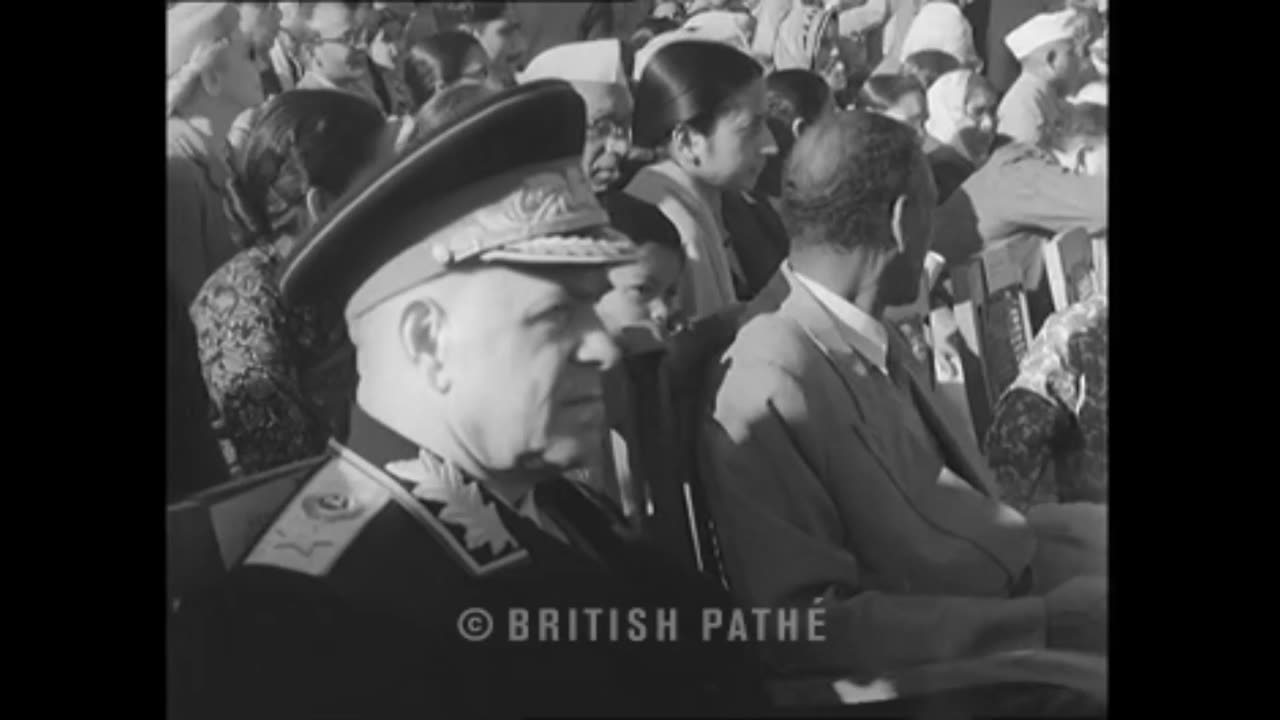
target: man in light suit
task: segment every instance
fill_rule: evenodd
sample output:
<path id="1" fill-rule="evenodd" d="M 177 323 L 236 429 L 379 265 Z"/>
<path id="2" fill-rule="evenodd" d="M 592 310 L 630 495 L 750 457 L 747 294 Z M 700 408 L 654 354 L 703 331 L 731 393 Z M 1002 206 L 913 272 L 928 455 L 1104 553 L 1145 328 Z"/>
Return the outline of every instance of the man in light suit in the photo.
<path id="1" fill-rule="evenodd" d="M 997 500 L 989 471 L 973 442 L 963 437 L 900 333 L 880 320 L 884 307 L 907 304 L 915 295 L 929 246 L 936 195 L 928 165 L 909 127 L 880 116 L 853 111 L 825 120 L 801 136 L 788 161 L 782 211 L 791 236 L 791 253 L 769 285 L 746 309 L 736 339 L 712 371 L 698 444 L 702 482 L 719 539 L 726 578 L 739 604 L 763 607 L 820 605 L 827 608 L 825 642 L 777 646 L 770 660 L 776 674 L 827 673 L 869 682 L 926 666 L 1017 651 L 1075 650 L 1104 660 L 1106 630 L 1105 509 L 1100 506 L 1049 506 L 1027 518 Z"/>

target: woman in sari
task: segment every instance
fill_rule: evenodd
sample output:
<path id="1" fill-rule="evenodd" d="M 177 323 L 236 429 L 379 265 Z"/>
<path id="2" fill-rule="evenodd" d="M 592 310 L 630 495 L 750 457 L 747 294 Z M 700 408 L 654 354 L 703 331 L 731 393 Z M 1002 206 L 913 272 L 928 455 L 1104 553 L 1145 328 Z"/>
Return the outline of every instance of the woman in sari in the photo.
<path id="1" fill-rule="evenodd" d="M 943 75 L 927 90 L 928 118 L 924 126 L 928 136 L 925 147 L 939 194 L 939 204 L 943 203 L 974 172 L 985 163 L 991 151 L 995 137 L 998 96 L 984 77 L 968 69 L 959 69 Z"/>
<path id="2" fill-rule="evenodd" d="M 767 126 L 766 98 L 762 67 L 744 53 L 721 43 L 693 40 L 681 40 L 661 47 L 644 67 L 635 95 L 634 141 L 638 146 L 657 150 L 661 160 L 640 170 L 625 189 L 629 195 L 656 206 L 678 230 L 688 262 L 677 293 L 681 310 L 690 320 L 714 313 L 736 302 L 743 277 L 731 253 L 722 219 L 723 195 L 751 189 L 776 145 Z"/>
<path id="3" fill-rule="evenodd" d="M 329 436 L 341 433 L 355 379 L 340 307 L 295 307 L 283 302 L 274 280 L 276 269 L 292 248 L 295 241 L 335 199 L 344 193 L 363 170 L 389 149 L 393 139 L 380 109 L 354 95 L 330 90 L 295 90 L 271 100 L 256 119 L 241 150 L 235 155 L 228 190 L 229 206 L 242 250 L 207 280 L 190 308 L 204 376 L 215 410 L 215 429 L 232 475 L 247 475 L 321 453 Z"/>

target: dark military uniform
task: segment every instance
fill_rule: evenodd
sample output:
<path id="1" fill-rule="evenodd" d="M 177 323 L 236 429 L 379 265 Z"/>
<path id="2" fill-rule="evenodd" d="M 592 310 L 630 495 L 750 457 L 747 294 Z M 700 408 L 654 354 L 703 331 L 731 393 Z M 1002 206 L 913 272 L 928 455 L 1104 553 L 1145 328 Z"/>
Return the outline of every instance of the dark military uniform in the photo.
<path id="1" fill-rule="evenodd" d="M 475 481 L 355 409 L 348 444 L 332 443 L 329 456 L 216 594 L 188 602 L 175 628 L 202 667 L 186 666 L 189 707 L 200 717 L 401 717 L 515 717 L 540 713 L 694 712 L 758 707 L 760 688 L 748 645 L 702 644 L 699 627 L 702 607 L 723 607 L 726 599 L 708 581 L 687 574 L 627 536 L 620 518 L 578 485 L 554 479 L 535 490 L 538 522 L 506 506 Z M 562 619 L 559 642 L 538 642 L 535 624 L 528 642 L 508 642 L 507 609 L 570 608 L 677 608 L 676 642 L 627 642 L 625 627 L 619 642 L 589 642 L 584 623 L 574 643 Z M 475 607 L 493 616 L 492 634 L 484 642 L 463 640 L 459 616 Z M 560 529 L 565 541 L 539 528 L 539 522 Z M 608 638 L 602 619 L 598 635 Z"/>
<path id="2" fill-rule="evenodd" d="M 529 506 L 517 511 L 457 468 L 355 408 L 346 444 L 330 443 L 331 451 L 221 586 L 207 596 L 186 598 L 171 627 L 172 645 L 184 651 L 171 661 L 171 686 L 181 717 L 503 718 L 543 714 L 694 712 L 758 708 L 763 690 L 750 645 L 701 642 L 701 610 L 728 604 L 719 586 L 685 572 L 626 534 L 621 518 L 598 496 L 559 477 L 536 485 Z M 407 154 L 339 206 L 297 248 L 279 277 L 281 292 L 293 302 L 320 294 L 346 302 L 349 317 L 458 264 L 483 261 L 498 252 L 507 263 L 605 264 L 634 258 L 635 244 L 611 230 L 579 167 L 586 120 L 582 101 L 566 82 L 544 81 L 521 86 L 490 99 Z M 525 641 L 512 641 L 507 620 L 511 608 L 528 610 L 532 633 Z M 554 613 L 558 638 L 537 632 L 543 610 Z M 675 630 L 658 622 L 658 610 L 677 611 Z M 636 636 L 633 608 L 650 620 Z"/>

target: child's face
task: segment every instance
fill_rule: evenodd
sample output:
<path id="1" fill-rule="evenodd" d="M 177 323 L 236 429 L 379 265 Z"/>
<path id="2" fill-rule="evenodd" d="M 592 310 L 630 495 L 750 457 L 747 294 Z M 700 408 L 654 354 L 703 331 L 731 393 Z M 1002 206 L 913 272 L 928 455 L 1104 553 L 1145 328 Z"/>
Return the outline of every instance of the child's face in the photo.
<path id="1" fill-rule="evenodd" d="M 627 353 L 636 352 L 663 341 L 674 312 L 674 299 L 683 263 L 681 258 L 674 250 L 652 243 L 646 243 L 641 246 L 641 256 L 638 260 L 612 268 L 608 275 L 612 288 L 596 305 L 597 311 L 606 327 Z"/>

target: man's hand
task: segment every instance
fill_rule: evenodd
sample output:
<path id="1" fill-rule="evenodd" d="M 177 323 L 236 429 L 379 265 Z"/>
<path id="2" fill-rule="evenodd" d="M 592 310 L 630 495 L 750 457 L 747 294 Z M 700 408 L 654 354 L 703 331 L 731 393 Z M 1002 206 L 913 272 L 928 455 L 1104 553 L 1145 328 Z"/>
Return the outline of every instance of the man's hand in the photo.
<path id="1" fill-rule="evenodd" d="M 1108 623 L 1107 578 L 1099 576 L 1082 576 L 1071 579 L 1044 596 L 1047 609 L 1047 645 L 1051 648 L 1106 653 Z"/>

